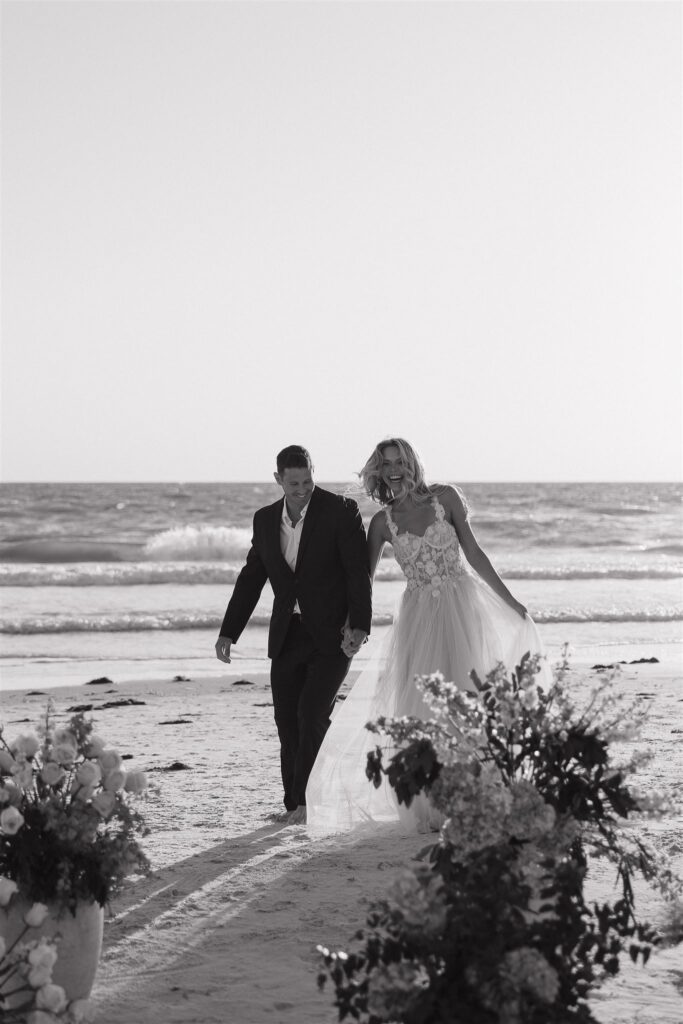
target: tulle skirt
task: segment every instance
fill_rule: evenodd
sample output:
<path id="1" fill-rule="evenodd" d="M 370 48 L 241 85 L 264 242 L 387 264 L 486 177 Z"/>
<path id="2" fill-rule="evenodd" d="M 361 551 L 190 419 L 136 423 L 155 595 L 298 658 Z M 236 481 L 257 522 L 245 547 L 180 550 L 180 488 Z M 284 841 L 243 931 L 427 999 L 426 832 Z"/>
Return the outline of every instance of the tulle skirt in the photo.
<path id="1" fill-rule="evenodd" d="M 308 829 L 315 834 L 348 830 L 364 823 L 395 823 L 405 832 L 428 831 L 439 824 L 428 801 L 421 795 L 407 808 L 399 803 L 385 778 L 377 790 L 366 776 L 367 754 L 377 746 L 386 746 L 386 739 L 368 731 L 365 725 L 381 716 L 393 717 L 414 716 L 426 721 L 431 713 L 414 683 L 415 675 L 439 672 L 462 689 L 474 689 L 470 674 L 474 669 L 481 679 L 501 661 L 511 670 L 526 652 L 543 653 L 536 625 L 528 616 L 523 620 L 479 577 L 468 571 L 454 582 L 433 590 L 429 588 L 405 590 L 392 627 L 378 651 L 358 677 L 346 700 L 338 703 L 310 777 L 306 793 Z M 550 680 L 550 669 L 544 662 L 538 682 L 546 686 Z"/>

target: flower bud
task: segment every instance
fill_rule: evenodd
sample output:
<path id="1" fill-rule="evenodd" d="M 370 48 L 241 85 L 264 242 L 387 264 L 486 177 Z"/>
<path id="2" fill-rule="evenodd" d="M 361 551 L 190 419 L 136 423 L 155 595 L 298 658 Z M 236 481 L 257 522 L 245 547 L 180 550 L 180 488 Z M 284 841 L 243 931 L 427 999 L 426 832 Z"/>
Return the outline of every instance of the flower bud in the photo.
<path id="1" fill-rule="evenodd" d="M 57 952 L 54 942 L 43 937 L 28 953 L 28 962 L 34 967 L 47 965 L 51 970 L 57 959 Z"/>
<path id="2" fill-rule="evenodd" d="M 67 1001 L 64 989 L 60 986 L 52 984 L 45 984 L 36 994 L 35 1004 L 38 1009 L 46 1010 L 56 1014 L 60 1013 L 67 1007 Z"/>
<path id="3" fill-rule="evenodd" d="M 24 816 L 14 807 L 11 806 L 4 809 L 0 814 L 0 828 L 6 835 L 15 835 L 24 823 Z"/>
<path id="4" fill-rule="evenodd" d="M 44 903 L 35 902 L 24 915 L 24 922 L 30 927 L 36 928 L 41 926 L 49 915 L 49 908 Z"/>
<path id="5" fill-rule="evenodd" d="M 61 765 L 53 761 L 48 761 L 41 770 L 40 775 L 41 779 L 48 785 L 55 786 L 65 777 L 65 772 Z"/>
<path id="6" fill-rule="evenodd" d="M 143 792 L 147 789 L 147 778 L 145 773 L 140 771 L 135 771 L 133 772 L 129 772 L 126 777 L 125 790 L 133 794 L 139 794 Z"/>
<path id="7" fill-rule="evenodd" d="M 31 735 L 19 735 L 10 746 L 13 753 L 22 755 L 26 758 L 33 758 L 40 748 L 39 742 L 35 736 Z"/>
<path id="8" fill-rule="evenodd" d="M 126 773 L 121 769 L 114 769 L 105 775 L 103 781 L 103 789 L 110 792 L 115 792 L 123 788 L 126 780 Z"/>
<path id="9" fill-rule="evenodd" d="M 105 774 L 121 767 L 121 758 L 117 751 L 110 749 L 108 750 L 103 750 L 98 756 L 99 763 L 103 772 Z"/>
<path id="10" fill-rule="evenodd" d="M 74 1022 L 74 1024 L 83 1024 L 92 1018 L 90 1017 L 93 1007 L 89 1000 L 85 999 L 78 999 L 72 1001 L 69 1005 L 69 1013 L 70 1017 Z"/>
<path id="11" fill-rule="evenodd" d="M 39 989 L 52 981 L 52 967 L 45 963 L 29 968 L 27 979 L 30 986 L 35 989 Z"/>
<path id="12" fill-rule="evenodd" d="M 100 767 L 95 761 L 88 760 L 79 766 L 75 777 L 77 782 L 82 786 L 90 787 L 98 783 L 101 779 L 102 775 Z"/>
<path id="13" fill-rule="evenodd" d="M 92 800 L 92 804 L 101 816 L 106 819 L 113 812 L 116 802 L 116 798 L 115 793 L 104 791 L 95 795 Z"/>
<path id="14" fill-rule="evenodd" d="M 105 742 L 103 738 L 96 734 L 92 734 L 86 744 L 85 749 L 86 756 L 92 758 L 97 758 L 105 751 Z"/>
<path id="15" fill-rule="evenodd" d="M 71 766 L 75 760 L 78 754 L 75 744 L 64 742 L 55 744 L 51 750 L 51 758 L 58 763 L 67 766 Z"/>

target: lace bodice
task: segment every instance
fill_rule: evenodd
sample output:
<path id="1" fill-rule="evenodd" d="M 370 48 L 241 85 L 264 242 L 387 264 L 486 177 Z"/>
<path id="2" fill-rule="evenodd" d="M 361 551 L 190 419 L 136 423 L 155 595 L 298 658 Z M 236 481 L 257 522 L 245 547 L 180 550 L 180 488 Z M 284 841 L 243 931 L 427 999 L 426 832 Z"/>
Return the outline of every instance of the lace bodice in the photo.
<path id="1" fill-rule="evenodd" d="M 399 533 L 388 506 L 385 511 L 395 556 L 407 580 L 407 590 L 430 589 L 434 596 L 438 596 L 441 587 L 445 584 L 454 582 L 467 572 L 455 527 L 445 519 L 445 509 L 434 495 L 432 502 L 436 517 L 435 522 L 428 527 L 422 536 L 407 532 Z"/>

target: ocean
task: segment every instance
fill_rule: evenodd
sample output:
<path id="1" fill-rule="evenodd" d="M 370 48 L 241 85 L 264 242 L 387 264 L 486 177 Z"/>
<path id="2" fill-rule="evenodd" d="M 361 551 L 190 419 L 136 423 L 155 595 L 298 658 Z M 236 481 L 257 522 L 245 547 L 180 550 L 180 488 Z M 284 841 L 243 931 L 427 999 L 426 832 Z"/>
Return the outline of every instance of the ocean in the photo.
<path id="1" fill-rule="evenodd" d="M 281 494 L 274 483 L 16 483 L 0 487 L 0 670 L 3 690 L 40 688 L 84 682 L 98 674 L 120 681 L 187 674 L 224 675 L 227 669 L 215 660 L 213 646 L 234 583 L 249 546 L 253 511 Z M 565 642 L 577 658 L 627 659 L 633 657 L 682 658 L 683 582 L 682 487 L 674 483 L 460 483 L 471 507 L 473 528 L 481 544 L 516 597 L 526 604 L 539 627 L 549 654 L 558 654 Z M 231 674 L 267 671 L 266 632 L 272 595 L 266 586 L 251 622 L 234 651 Z M 386 631 L 405 583 L 389 548 L 385 550 L 374 585 L 373 638 Z M 320 485 L 357 498 L 366 524 L 377 507 L 349 484 L 329 483 Z"/>

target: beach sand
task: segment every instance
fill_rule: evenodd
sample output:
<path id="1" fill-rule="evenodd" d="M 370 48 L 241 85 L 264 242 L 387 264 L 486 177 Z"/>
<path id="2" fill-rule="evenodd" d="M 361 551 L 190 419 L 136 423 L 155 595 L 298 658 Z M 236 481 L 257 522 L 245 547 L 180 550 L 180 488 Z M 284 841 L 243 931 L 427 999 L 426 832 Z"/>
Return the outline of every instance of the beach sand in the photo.
<path id="1" fill-rule="evenodd" d="M 97 1024 L 266 1024 L 330 1024 L 337 1020 L 330 984 L 321 993 L 315 984 L 320 963 L 316 944 L 348 949 L 354 932 L 364 924 L 368 902 L 382 895 L 394 877 L 430 840 L 428 836 L 397 837 L 389 828 L 351 836 L 312 840 L 302 826 L 284 826 L 269 818 L 281 808 L 278 751 L 267 677 L 252 674 L 243 685 L 233 673 L 220 679 L 164 680 L 73 686 L 51 690 L 49 694 L 6 692 L 1 699 L 8 737 L 29 730 L 51 697 L 60 722 L 71 708 L 90 705 L 97 732 L 128 758 L 124 767 L 148 770 L 153 789 L 141 807 L 152 830 L 144 842 L 155 872 L 149 878 L 130 880 L 106 917 L 103 953 L 93 994 Z M 643 784 L 679 794 L 683 770 L 683 678 L 680 664 L 640 664 L 621 667 L 619 687 L 648 701 L 652 711 L 637 748 L 652 747 L 656 754 L 642 775 Z M 677 1024 L 683 1019 L 683 948 L 655 952 L 646 969 L 623 962 L 622 973 L 594 997 L 592 1010 L 603 1024 Z M 683 823 L 679 815 L 632 825 L 671 857 L 677 872 L 683 872 Z M 590 867 L 590 897 L 614 898 L 614 870 L 601 863 Z M 662 898 L 646 886 L 637 889 L 640 916 L 658 922 L 665 910 Z M 594 686 L 597 672 L 575 664 L 569 682 L 582 690 Z"/>

